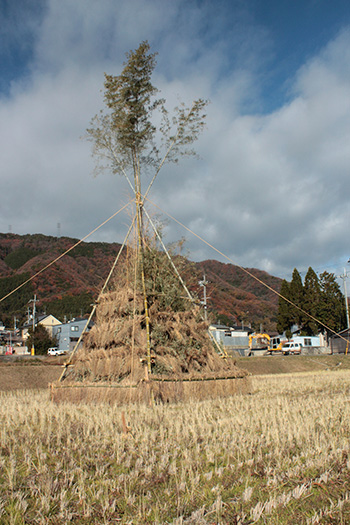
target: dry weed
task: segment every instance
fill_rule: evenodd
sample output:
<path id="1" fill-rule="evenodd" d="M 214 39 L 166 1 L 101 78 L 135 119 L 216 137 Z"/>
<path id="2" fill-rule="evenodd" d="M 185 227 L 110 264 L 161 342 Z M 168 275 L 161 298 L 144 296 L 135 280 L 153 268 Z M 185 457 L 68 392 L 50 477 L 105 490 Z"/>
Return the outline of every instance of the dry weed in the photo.
<path id="1" fill-rule="evenodd" d="M 314 374 L 253 378 L 254 392 L 250 395 L 237 395 L 229 398 L 150 407 L 130 404 L 122 408 L 114 405 L 75 405 L 65 402 L 58 406 L 51 403 L 47 392 L 19 392 L 1 395 L 0 411 L 1 481 L 0 523 L 114 523 L 228 523 L 267 523 L 271 524 L 304 523 L 346 523 L 350 522 L 349 482 L 350 424 L 350 371 L 337 371 Z"/>

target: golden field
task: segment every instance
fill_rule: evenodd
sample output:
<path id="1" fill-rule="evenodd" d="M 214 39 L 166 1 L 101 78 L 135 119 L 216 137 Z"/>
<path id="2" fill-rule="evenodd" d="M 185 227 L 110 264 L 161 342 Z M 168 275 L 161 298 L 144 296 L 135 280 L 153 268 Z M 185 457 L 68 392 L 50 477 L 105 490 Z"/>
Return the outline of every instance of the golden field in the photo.
<path id="1" fill-rule="evenodd" d="M 0 524 L 107 524 L 112 523 L 135 524 L 283 524 L 350 523 L 350 456 L 350 370 L 333 369 L 314 372 L 258 376 L 252 376 L 253 393 L 223 399 L 170 405 L 145 406 L 75 405 L 63 403 L 58 406 L 51 402 L 48 390 L 20 390 L 0 393 L 0 442 L 1 460 Z"/>

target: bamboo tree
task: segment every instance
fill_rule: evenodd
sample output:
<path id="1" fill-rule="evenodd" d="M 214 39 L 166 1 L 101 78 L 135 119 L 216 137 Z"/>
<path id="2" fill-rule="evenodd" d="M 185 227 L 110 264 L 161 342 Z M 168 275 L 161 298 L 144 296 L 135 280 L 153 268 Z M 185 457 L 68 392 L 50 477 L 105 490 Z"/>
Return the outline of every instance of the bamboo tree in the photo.
<path id="1" fill-rule="evenodd" d="M 150 372 L 150 325 L 145 281 L 143 212 L 144 198 L 141 185 L 142 171 L 153 169 L 153 178 L 145 194 L 146 195 L 159 172 L 166 162 L 177 162 L 180 155 L 194 155 L 192 144 L 198 137 L 204 126 L 205 118 L 204 109 L 207 102 L 201 99 L 194 101 L 191 107 L 187 108 L 182 104 L 173 110 L 173 114 L 170 118 L 163 99 L 157 98 L 158 90 L 153 85 L 151 79 L 156 63 L 156 53 L 151 53 L 148 41 L 143 41 L 137 49 L 126 54 L 127 60 L 120 75 L 116 76 L 105 74 L 105 89 L 104 100 L 107 108 L 92 119 L 91 126 L 87 131 L 87 138 L 93 143 L 93 152 L 97 157 L 98 163 L 95 170 L 107 168 L 125 177 L 135 196 L 138 248 L 138 256 L 145 310 L 147 337 L 147 363 Z M 151 119 L 155 111 L 159 111 L 161 116 L 158 131 Z M 155 145 L 154 140 L 157 130 L 161 137 L 159 146 Z"/>

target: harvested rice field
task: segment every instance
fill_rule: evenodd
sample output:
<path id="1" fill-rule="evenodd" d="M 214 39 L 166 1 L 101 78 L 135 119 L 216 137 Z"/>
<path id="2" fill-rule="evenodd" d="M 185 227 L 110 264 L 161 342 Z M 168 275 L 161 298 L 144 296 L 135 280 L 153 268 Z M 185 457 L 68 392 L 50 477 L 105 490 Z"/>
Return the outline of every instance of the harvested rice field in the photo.
<path id="1" fill-rule="evenodd" d="M 115 405 L 52 403 L 48 390 L 1 392 L 0 415 L 1 419 L 0 524 L 108 524 L 112 523 L 135 524 L 285 524 L 350 523 L 350 403 L 350 370 L 333 369 L 314 373 L 253 376 L 251 394 L 240 394 L 227 398 L 156 406 L 130 405 L 119 407 Z"/>

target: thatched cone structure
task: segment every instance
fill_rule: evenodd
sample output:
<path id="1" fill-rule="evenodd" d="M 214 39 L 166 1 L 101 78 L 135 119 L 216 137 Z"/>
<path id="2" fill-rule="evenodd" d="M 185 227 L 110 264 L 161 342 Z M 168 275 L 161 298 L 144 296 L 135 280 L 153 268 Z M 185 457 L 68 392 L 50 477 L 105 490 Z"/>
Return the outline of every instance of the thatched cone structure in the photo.
<path id="1" fill-rule="evenodd" d="M 133 269 L 125 263 L 116 278 L 113 289 L 100 296 L 97 307 L 95 325 L 85 337 L 83 346 L 75 355 L 67 370 L 64 380 L 52 385 L 53 400 L 91 401 L 136 402 L 148 402 L 152 400 L 165 402 L 231 395 L 249 390 L 249 380 L 247 372 L 238 368 L 232 358 L 223 359 L 218 353 L 208 334 L 208 324 L 203 321 L 200 307 L 191 303 L 173 275 L 167 258 L 155 250 L 149 250 L 145 265 L 147 269 L 146 287 L 148 304 L 146 309 L 144 297 L 137 283 L 132 284 L 128 282 Z M 149 346 L 147 356 L 147 333 L 150 333 Z M 149 322 L 147 327 L 146 311 L 149 317 Z"/>
<path id="2" fill-rule="evenodd" d="M 164 163 L 177 160 L 179 155 L 192 155 L 191 147 L 204 126 L 206 102 L 199 98 L 187 109 L 181 104 L 170 119 L 162 100 L 154 100 L 158 90 L 152 85 L 151 78 L 155 65 L 155 54 L 150 53 L 149 43 L 145 40 L 137 49 L 127 54 L 128 60 L 120 76 L 105 75 L 105 100 L 107 111 L 94 118 L 87 132 L 94 145 L 94 153 L 101 155 L 114 172 L 126 176 L 133 190 L 135 201 L 135 249 L 131 250 L 132 257 L 120 265 L 114 287 L 100 295 L 96 312 L 96 324 L 84 341 L 84 347 L 76 353 L 67 374 L 61 377 L 59 384 L 51 386 L 54 399 L 106 399 L 120 402 L 157 400 L 168 401 L 230 394 L 246 388 L 247 374 L 236 367 L 233 361 L 220 359 L 208 335 L 207 325 L 201 320 L 199 308 L 194 306 L 191 296 L 180 277 L 144 204 L 153 183 Z M 150 118 L 156 108 L 160 109 L 162 116 L 159 128 L 164 149 L 161 155 L 154 143 L 156 128 Z M 141 190 L 141 169 L 155 170 L 145 194 Z M 146 233 L 145 216 L 153 230 L 154 240 Z M 160 244 L 164 251 L 159 251 Z"/>

